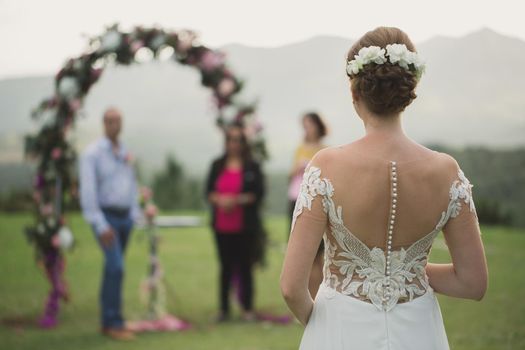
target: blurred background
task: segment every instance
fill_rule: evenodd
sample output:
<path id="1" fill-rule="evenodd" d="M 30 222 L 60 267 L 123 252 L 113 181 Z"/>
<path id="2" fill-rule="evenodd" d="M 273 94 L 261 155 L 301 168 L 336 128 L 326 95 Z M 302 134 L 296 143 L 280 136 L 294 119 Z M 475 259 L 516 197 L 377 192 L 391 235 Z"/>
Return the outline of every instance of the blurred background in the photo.
<path id="1" fill-rule="evenodd" d="M 207 228 L 165 229 L 161 253 L 173 290 L 168 299 L 169 309 L 195 322 L 196 328 L 183 334 L 146 335 L 132 345 L 108 343 L 96 334 L 97 294 L 101 261 L 87 225 L 82 221 L 75 203 L 70 203 L 71 228 L 78 243 L 75 249 L 67 254 L 72 300 L 61 316 L 63 325 L 52 331 L 37 330 L 29 321 L 40 313 L 47 286 L 32 258 L 32 249 L 25 241 L 22 228 L 31 221 L 34 164 L 24 159 L 24 137 L 41 126 L 30 118 L 31 110 L 54 90 L 54 76 L 68 58 L 80 54 L 90 38 L 116 22 L 124 29 L 139 25 L 196 30 L 202 43 L 225 53 L 228 66 L 245 81 L 243 97 L 258 101 L 257 113 L 262 123 L 270 158 L 264 165 L 269 192 L 264 205 L 265 221 L 270 237 L 269 264 L 257 275 L 258 293 L 256 304 L 263 310 L 286 312 L 277 284 L 287 232 L 287 178 L 296 145 L 301 141 L 301 117 L 305 111 L 318 111 L 330 127 L 326 144 L 335 145 L 353 141 L 364 133 L 361 123 L 353 109 L 345 69 L 345 55 L 355 39 L 378 25 L 398 26 L 409 34 L 428 65 L 417 91 L 418 97 L 404 114 L 406 132 L 429 147 L 454 155 L 474 186 L 474 195 L 486 245 L 491 281 L 486 299 L 480 304 L 444 298 L 440 299 L 452 349 L 525 349 L 525 274 L 519 272 L 525 240 L 525 28 L 521 18 L 525 6 L 515 1 L 482 2 L 446 0 L 432 4 L 410 1 L 343 2 L 271 1 L 253 3 L 246 1 L 101 1 L 77 2 L 61 0 L 46 1 L 0 0 L 0 213 L 0 266 L 4 280 L 0 281 L 0 349 L 110 348 L 155 346 L 161 348 L 208 349 L 296 349 L 302 332 L 298 325 L 278 326 L 272 324 L 216 326 L 208 323 L 215 307 L 216 272 L 211 238 Z M 85 99 L 82 114 L 72 133 L 78 152 L 102 134 L 102 112 L 109 106 L 118 106 L 124 117 L 123 139 L 135 156 L 140 182 L 153 188 L 155 201 L 163 213 L 189 213 L 205 218 L 206 206 L 203 199 L 204 180 L 210 161 L 222 153 L 223 139 L 214 122 L 215 112 L 210 103 L 210 92 L 203 88 L 197 71 L 170 61 L 149 61 L 138 65 L 109 67 Z M 142 309 L 137 289 L 146 269 L 147 250 L 137 231 L 128 256 L 126 295 L 128 315 L 139 315 Z M 442 239 L 433 253 L 433 261 L 447 261 L 448 255 Z"/>

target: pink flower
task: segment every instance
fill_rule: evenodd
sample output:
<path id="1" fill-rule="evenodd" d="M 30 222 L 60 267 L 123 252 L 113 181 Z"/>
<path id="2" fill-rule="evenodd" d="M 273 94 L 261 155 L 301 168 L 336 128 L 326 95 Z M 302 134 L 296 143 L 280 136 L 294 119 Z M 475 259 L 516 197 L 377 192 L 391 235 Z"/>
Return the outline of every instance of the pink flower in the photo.
<path id="1" fill-rule="evenodd" d="M 180 33 L 178 37 L 178 39 L 179 39 L 177 43 L 176 50 L 181 53 L 186 53 L 193 46 L 193 42 L 196 38 L 196 34 L 190 31 L 185 31 L 187 32 Z"/>
<path id="2" fill-rule="evenodd" d="M 76 98 L 74 99 L 73 99 L 69 102 L 69 106 L 72 111 L 76 112 L 81 107 L 81 103 L 80 99 Z"/>
<path id="3" fill-rule="evenodd" d="M 51 153 L 52 159 L 57 160 L 62 157 L 62 150 L 58 147 L 54 147 Z"/>
<path id="4" fill-rule="evenodd" d="M 202 57 L 200 66 L 201 66 L 203 70 L 208 72 L 213 70 L 222 65 L 223 65 L 224 61 L 224 54 L 220 53 L 214 52 L 210 50 L 205 52 Z"/>
<path id="5" fill-rule="evenodd" d="M 45 204 L 40 207 L 40 211 L 41 215 L 47 217 L 47 216 L 51 216 L 53 213 L 53 208 L 52 204 L 51 204 L 47 203 L 49 204 Z"/>
<path id="6" fill-rule="evenodd" d="M 58 234 L 54 234 L 51 239 L 51 243 L 54 248 L 60 248 L 61 242 L 60 243 L 60 238 Z"/>
<path id="7" fill-rule="evenodd" d="M 256 120 L 254 124 L 255 124 L 255 128 L 257 133 L 261 132 L 264 128 L 262 124 L 259 120 Z"/>
<path id="8" fill-rule="evenodd" d="M 235 82 L 231 79 L 230 78 L 226 78 L 221 80 L 218 86 L 217 91 L 219 95 L 220 96 L 224 98 L 230 96 L 234 91 L 236 86 Z"/>
<path id="9" fill-rule="evenodd" d="M 134 41 L 131 45 L 131 51 L 134 55 L 140 48 L 144 47 L 144 42 L 141 40 L 136 40 L 138 41 Z"/>
<path id="10" fill-rule="evenodd" d="M 147 219 L 150 223 L 152 221 L 155 216 L 157 216 L 158 211 L 156 206 L 155 205 L 150 203 L 150 204 L 147 205 L 144 211 Z"/>

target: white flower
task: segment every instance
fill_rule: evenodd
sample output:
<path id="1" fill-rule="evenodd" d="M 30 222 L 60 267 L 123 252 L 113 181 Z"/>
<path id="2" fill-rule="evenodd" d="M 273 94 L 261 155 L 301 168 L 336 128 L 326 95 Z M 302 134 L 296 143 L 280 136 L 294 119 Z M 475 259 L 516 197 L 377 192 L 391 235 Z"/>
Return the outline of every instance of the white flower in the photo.
<path id="1" fill-rule="evenodd" d="M 358 56 L 362 59 L 364 64 L 367 64 L 373 62 L 377 64 L 382 64 L 386 62 L 385 53 L 385 49 L 383 49 L 377 46 L 368 46 L 370 47 L 365 47 L 360 49 L 358 53 Z"/>
<path id="2" fill-rule="evenodd" d="M 79 94 L 80 90 L 80 88 L 77 81 L 74 77 L 70 77 L 66 76 L 60 80 L 58 87 L 58 93 L 63 97 L 69 100 L 75 97 Z"/>
<path id="3" fill-rule="evenodd" d="M 354 55 L 354 60 L 349 61 L 347 64 L 347 73 L 350 75 L 354 75 L 359 73 L 362 69 L 364 65 L 371 63 L 382 64 L 386 61 L 385 54 L 385 50 L 377 46 L 372 46 L 368 47 L 364 47 L 359 50 L 358 55 Z"/>
<path id="4" fill-rule="evenodd" d="M 60 247 L 64 249 L 68 249 L 72 247 L 74 240 L 73 234 L 69 228 L 65 226 L 62 226 L 58 232 L 58 236 L 59 242 Z"/>
<path id="5" fill-rule="evenodd" d="M 416 69 L 422 62 L 417 53 L 409 51 L 408 51 L 406 55 L 406 60 L 409 64 L 413 64 Z"/>
<path id="6" fill-rule="evenodd" d="M 49 127 L 50 126 L 54 125 L 56 117 L 56 111 L 53 107 L 53 109 L 45 109 L 40 115 L 40 117 L 39 117 L 42 122 L 42 124 Z"/>
<path id="7" fill-rule="evenodd" d="M 424 60 L 416 53 L 412 53 L 413 55 L 412 62 L 416 70 L 416 72 L 418 79 L 422 76 L 426 69 L 426 64 Z"/>
<path id="8" fill-rule="evenodd" d="M 396 64 L 408 70 L 414 70 L 418 79 L 421 77 L 425 70 L 425 63 L 417 53 L 408 50 L 405 44 L 390 44 L 386 46 L 386 50 L 376 46 L 363 47 L 359 50 L 358 55 L 355 55 L 353 60 L 347 62 L 346 70 L 348 75 L 356 75 L 362 70 L 364 65 L 371 63 L 380 64 L 384 64 L 388 59 L 392 64 Z M 413 67 L 409 67 L 411 64 Z"/>
<path id="9" fill-rule="evenodd" d="M 363 66 L 362 61 L 358 56 L 355 57 L 357 58 L 347 63 L 347 74 L 350 75 L 354 75 L 359 73 Z"/>
<path id="10" fill-rule="evenodd" d="M 397 64 L 405 69 L 409 69 L 408 65 L 413 63 L 413 56 L 411 52 L 407 49 L 406 45 L 402 44 L 390 44 L 386 46 L 387 56 L 389 57 L 389 61 L 393 64 Z"/>
<path id="11" fill-rule="evenodd" d="M 120 33 L 118 31 L 114 30 L 110 30 L 102 37 L 100 50 L 105 52 L 106 51 L 114 51 L 120 46 L 122 38 Z"/>

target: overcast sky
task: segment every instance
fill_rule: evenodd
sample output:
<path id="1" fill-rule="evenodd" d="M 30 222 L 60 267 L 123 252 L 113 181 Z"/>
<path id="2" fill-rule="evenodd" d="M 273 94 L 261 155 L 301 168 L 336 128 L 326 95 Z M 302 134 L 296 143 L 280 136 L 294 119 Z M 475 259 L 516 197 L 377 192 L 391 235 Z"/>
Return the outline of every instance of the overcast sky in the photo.
<path id="1" fill-rule="evenodd" d="M 318 35 L 333 35 L 350 38 L 355 38 L 379 25 L 398 26 L 407 32 L 416 43 L 437 35 L 459 37 L 486 26 L 500 33 L 525 39 L 525 25 L 522 20 L 525 6 L 521 0 L 445 0 L 435 1 L 413 0 L 367 0 L 355 1 L 315 0 L 266 0 L 262 1 L 244 0 L 149 0 L 145 1 L 127 0 L 0 0 L 0 78 L 37 74 L 48 74 L 56 71 L 67 57 L 80 54 L 87 41 L 82 36 L 99 34 L 106 25 L 118 22 L 125 28 L 135 25 L 157 25 L 174 29 L 187 28 L 199 31 L 202 43 L 216 47 L 230 43 L 237 43 L 253 46 L 277 46 L 299 41 Z"/>

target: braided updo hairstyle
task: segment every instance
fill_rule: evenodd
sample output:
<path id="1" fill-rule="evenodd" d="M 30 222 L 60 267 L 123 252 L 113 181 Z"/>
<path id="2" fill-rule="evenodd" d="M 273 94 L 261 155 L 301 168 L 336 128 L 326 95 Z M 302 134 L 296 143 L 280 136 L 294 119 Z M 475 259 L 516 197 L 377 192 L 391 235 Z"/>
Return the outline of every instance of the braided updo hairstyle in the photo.
<path id="1" fill-rule="evenodd" d="M 416 73 L 405 69 L 397 64 L 393 64 L 388 61 L 383 64 L 378 64 L 372 63 L 365 65 L 361 71 L 356 75 L 350 76 L 351 86 L 352 92 L 362 99 L 370 111 L 378 115 L 383 116 L 399 113 L 403 111 L 417 96 L 415 91 L 418 81 Z M 385 49 L 388 44 L 405 44 L 409 51 L 416 52 L 414 45 L 406 33 L 399 29 L 394 27 L 380 27 L 368 32 L 355 42 L 348 52 L 347 60 L 352 61 L 361 48 L 371 46 L 378 46 Z"/>

